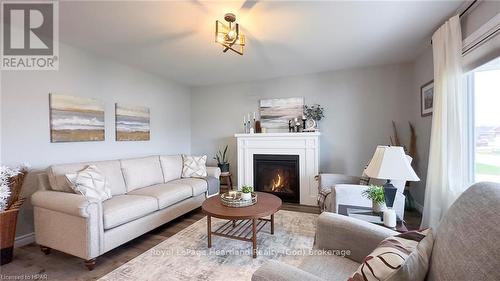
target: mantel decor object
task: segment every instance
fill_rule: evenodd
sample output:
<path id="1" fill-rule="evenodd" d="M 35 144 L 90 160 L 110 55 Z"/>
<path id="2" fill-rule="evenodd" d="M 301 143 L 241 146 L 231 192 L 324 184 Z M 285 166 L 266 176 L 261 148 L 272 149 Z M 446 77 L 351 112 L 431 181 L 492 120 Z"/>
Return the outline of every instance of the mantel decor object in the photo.
<path id="1" fill-rule="evenodd" d="M 312 132 L 317 131 L 319 130 L 318 126 L 319 122 L 324 116 L 324 108 L 322 107 L 318 104 L 313 104 L 315 105 L 304 105 L 304 114 L 303 119 L 305 119 L 303 132 Z"/>

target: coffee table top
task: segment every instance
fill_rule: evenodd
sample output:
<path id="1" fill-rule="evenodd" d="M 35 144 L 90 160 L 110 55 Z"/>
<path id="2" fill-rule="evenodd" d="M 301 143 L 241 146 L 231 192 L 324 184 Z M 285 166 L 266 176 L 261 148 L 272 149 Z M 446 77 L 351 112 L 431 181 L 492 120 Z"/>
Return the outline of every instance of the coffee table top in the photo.
<path id="1" fill-rule="evenodd" d="M 257 203 L 251 206 L 238 208 L 234 207 L 228 207 L 221 204 L 220 200 L 220 196 L 214 196 L 205 200 L 202 205 L 203 212 L 211 216 L 223 219 L 239 219 L 260 218 L 272 215 L 279 210 L 282 204 L 282 200 L 277 196 L 267 193 L 261 192 L 257 192 Z"/>

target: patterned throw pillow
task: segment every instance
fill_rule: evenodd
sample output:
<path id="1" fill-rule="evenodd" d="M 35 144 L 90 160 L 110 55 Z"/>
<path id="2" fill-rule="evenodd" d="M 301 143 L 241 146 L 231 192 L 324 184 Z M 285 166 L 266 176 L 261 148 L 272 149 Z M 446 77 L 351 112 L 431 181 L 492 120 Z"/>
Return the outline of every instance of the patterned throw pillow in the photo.
<path id="1" fill-rule="evenodd" d="M 71 187 L 76 193 L 80 193 L 85 196 L 89 198 L 94 198 L 103 201 L 108 199 L 112 197 L 110 189 L 104 175 L 95 165 L 90 165 L 82 170 L 75 173 L 67 174 L 65 175 L 69 182 Z"/>
<path id="2" fill-rule="evenodd" d="M 428 269 L 429 261 L 434 240 L 431 229 L 419 231 L 411 231 L 387 238 L 382 241 L 372 253 L 368 255 L 358 269 L 347 281 L 388 281 L 405 280 L 424 281 Z"/>
<path id="3" fill-rule="evenodd" d="M 206 165 L 207 156 L 206 155 L 200 156 L 191 156 L 183 155 L 183 162 L 182 177 L 185 178 L 202 178 L 207 176 Z"/>
<path id="4" fill-rule="evenodd" d="M 364 169 L 361 177 L 360 178 L 360 183 L 358 184 L 363 185 L 369 185 L 369 183 L 371 179 L 366 173 L 366 171 L 365 173 L 367 167 L 369 166 L 367 164 Z"/>

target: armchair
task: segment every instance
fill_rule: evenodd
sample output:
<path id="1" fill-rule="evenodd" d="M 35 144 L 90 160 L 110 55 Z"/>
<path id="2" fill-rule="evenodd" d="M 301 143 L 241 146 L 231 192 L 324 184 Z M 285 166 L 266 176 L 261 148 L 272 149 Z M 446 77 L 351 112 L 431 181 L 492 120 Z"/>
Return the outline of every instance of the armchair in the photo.
<path id="1" fill-rule="evenodd" d="M 415 268 L 408 269 L 413 275 L 425 276 L 425 281 L 478 280 L 500 280 L 500 252 L 498 246 L 497 238 L 500 233 L 500 217 L 498 213 L 500 209 L 500 183 L 477 183 L 467 189 L 453 204 L 443 218 L 437 228 L 432 230 L 434 241 L 429 262 L 428 272 L 417 272 Z M 323 212 L 318 218 L 314 248 L 328 250 L 349 250 L 345 257 L 332 255 L 311 255 L 304 258 L 301 264 L 295 267 L 274 261 L 263 265 L 252 276 L 252 281 L 309 280 L 347 280 L 368 254 L 372 252 L 383 239 L 396 234 L 396 232 L 383 227 L 353 218 L 327 212 Z"/>
<path id="2" fill-rule="evenodd" d="M 319 174 L 318 179 L 319 196 L 318 199 L 322 211 L 337 212 L 339 204 L 371 207 L 372 205 L 371 201 L 364 197 L 361 193 L 368 187 L 365 185 L 360 185 L 361 177 L 350 176 L 339 174 Z M 407 181 L 399 180 L 392 180 L 392 184 L 397 190 L 393 208 L 398 216 L 402 219 L 404 219 L 405 202 L 404 189 Z M 385 181 L 379 179 L 371 178 L 368 183 L 381 186 L 385 184 Z M 413 159 L 407 155 L 405 155 L 410 165 Z"/>
<path id="3" fill-rule="evenodd" d="M 362 192 L 369 186 L 363 185 L 359 185 L 361 177 L 343 175 L 341 174 L 320 174 L 318 177 L 318 183 L 319 193 L 327 194 L 321 207 L 323 211 L 336 213 L 338 209 L 338 204 L 363 206 L 368 207 L 372 207 L 372 201 L 362 196 Z M 405 201 L 405 197 L 403 194 L 406 182 L 393 180 L 392 183 L 398 189 L 394 204 L 394 208 L 398 216 L 402 219 L 404 218 Z M 383 185 L 385 181 L 374 179 L 370 179 L 370 184 Z"/>
<path id="4" fill-rule="evenodd" d="M 373 251 L 382 240 L 398 233 L 387 228 L 349 217 L 327 212 L 323 212 L 318 218 L 314 249 L 319 250 L 347 250 L 345 256 L 330 255 L 326 256 L 322 255 L 314 255 L 308 256 L 298 268 L 280 262 L 274 261 L 265 264 L 258 269 L 252 276 L 252 281 L 278 281 L 323 280 L 347 280 L 369 253 Z"/>

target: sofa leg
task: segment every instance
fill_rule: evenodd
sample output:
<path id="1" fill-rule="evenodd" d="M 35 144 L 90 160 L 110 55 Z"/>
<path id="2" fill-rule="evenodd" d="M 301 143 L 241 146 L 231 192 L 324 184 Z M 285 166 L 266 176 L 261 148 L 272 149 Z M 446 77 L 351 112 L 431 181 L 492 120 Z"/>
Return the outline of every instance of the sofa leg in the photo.
<path id="1" fill-rule="evenodd" d="M 40 246 L 41 251 L 46 255 L 50 254 L 51 252 L 51 248 L 44 246 Z"/>
<path id="2" fill-rule="evenodd" d="M 95 268 L 96 264 L 96 260 L 95 258 L 93 259 L 87 260 L 86 259 L 84 263 L 86 267 L 87 267 L 89 271 L 91 271 Z"/>

